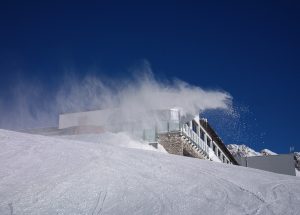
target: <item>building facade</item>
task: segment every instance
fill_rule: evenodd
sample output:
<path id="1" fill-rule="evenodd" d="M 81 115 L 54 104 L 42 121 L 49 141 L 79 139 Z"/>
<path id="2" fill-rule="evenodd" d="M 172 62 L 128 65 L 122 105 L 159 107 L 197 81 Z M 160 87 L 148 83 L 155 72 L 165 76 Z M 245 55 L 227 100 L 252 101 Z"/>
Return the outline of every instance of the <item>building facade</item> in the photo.
<path id="1" fill-rule="evenodd" d="M 201 119 L 199 116 L 195 117 L 191 117 L 181 116 L 180 109 L 171 109 L 150 111 L 144 114 L 148 117 L 131 118 L 127 120 L 116 120 L 115 117 L 118 111 L 108 110 L 101 110 L 75 113 L 61 114 L 59 117 L 59 129 L 82 128 L 93 128 L 93 130 L 107 130 L 113 132 L 125 132 L 140 140 L 145 141 L 154 146 L 157 144 L 161 144 L 168 153 L 178 155 L 210 160 L 230 164 L 238 164 L 216 133 L 208 123 L 207 120 Z"/>

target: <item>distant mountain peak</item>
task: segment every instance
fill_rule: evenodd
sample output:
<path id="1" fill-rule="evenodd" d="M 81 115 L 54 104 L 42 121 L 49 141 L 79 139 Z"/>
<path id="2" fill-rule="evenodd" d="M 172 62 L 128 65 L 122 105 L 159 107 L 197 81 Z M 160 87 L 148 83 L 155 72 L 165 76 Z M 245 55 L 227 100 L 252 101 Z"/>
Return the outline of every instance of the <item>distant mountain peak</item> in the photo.
<path id="1" fill-rule="evenodd" d="M 230 151 L 233 156 L 247 157 L 252 156 L 259 156 L 262 155 L 258 152 L 257 152 L 249 147 L 243 144 L 244 145 L 230 144 L 228 145 L 227 146 L 228 150 Z"/>
<path id="2" fill-rule="evenodd" d="M 234 144 L 230 144 L 228 145 L 227 146 L 228 150 L 230 151 L 232 155 L 237 156 L 243 157 L 260 156 L 272 155 L 276 155 L 278 154 L 268 149 L 264 149 L 259 152 L 258 152 L 247 146 L 243 144 L 241 145 Z"/>
<path id="3" fill-rule="evenodd" d="M 260 153 L 262 154 L 260 155 L 278 155 L 278 154 L 268 149 L 264 149 L 263 150 L 262 149 Z"/>

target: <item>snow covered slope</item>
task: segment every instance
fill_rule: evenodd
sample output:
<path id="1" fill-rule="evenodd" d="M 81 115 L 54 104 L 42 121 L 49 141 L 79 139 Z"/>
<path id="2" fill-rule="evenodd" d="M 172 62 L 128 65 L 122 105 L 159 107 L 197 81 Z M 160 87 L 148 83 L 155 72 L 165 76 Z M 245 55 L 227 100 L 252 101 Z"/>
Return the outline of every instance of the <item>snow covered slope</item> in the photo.
<path id="1" fill-rule="evenodd" d="M 0 214 L 133 214 L 291 214 L 299 214 L 300 208 L 300 178 L 271 173 L 258 170 L 213 162 L 143 150 L 120 147 L 116 145 L 69 140 L 0 130 Z"/>
<path id="2" fill-rule="evenodd" d="M 155 151 L 163 153 L 168 153 L 163 147 L 162 145 L 158 144 L 157 143 L 157 148 L 155 148 L 147 143 L 148 142 L 142 142 L 134 139 L 129 136 L 125 133 L 123 132 L 119 133 L 103 132 L 105 133 L 97 134 L 86 134 L 66 135 L 62 135 L 54 136 L 54 137 L 73 140 L 77 140 L 81 141 L 98 143 L 107 144 L 114 146 L 121 147 L 139 149 Z"/>

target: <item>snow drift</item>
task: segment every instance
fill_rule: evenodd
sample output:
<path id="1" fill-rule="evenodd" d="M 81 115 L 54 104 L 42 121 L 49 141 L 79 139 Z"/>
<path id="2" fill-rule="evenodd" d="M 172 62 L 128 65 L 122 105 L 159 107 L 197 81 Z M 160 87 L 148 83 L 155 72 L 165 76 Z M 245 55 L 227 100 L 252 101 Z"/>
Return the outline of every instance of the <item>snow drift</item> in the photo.
<path id="1" fill-rule="evenodd" d="M 69 140 L 0 130 L 0 214 L 298 214 L 300 210 L 300 178 L 271 173 L 253 169 L 240 167 L 213 162 L 143 150 L 125 148 L 110 144 Z"/>

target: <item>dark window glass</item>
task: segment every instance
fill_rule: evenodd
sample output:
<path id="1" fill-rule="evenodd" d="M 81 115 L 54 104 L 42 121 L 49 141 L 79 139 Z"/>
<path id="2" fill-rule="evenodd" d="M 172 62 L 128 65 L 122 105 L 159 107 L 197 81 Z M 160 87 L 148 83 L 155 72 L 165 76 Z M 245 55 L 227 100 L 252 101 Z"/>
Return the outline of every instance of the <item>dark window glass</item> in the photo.
<path id="1" fill-rule="evenodd" d="M 194 121 L 192 121 L 192 129 L 196 134 L 197 132 L 197 123 Z"/>
<path id="2" fill-rule="evenodd" d="M 211 139 L 207 138 L 207 144 L 210 148 L 211 146 Z"/>
<path id="3" fill-rule="evenodd" d="M 200 137 L 204 142 L 204 138 L 205 134 L 203 130 L 201 128 L 200 131 Z"/>

